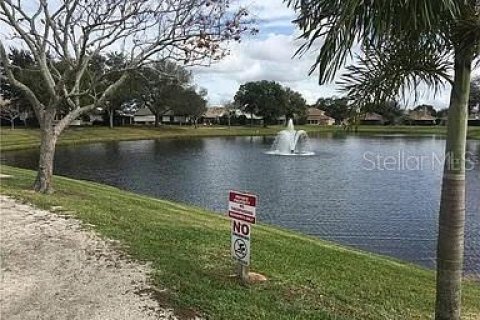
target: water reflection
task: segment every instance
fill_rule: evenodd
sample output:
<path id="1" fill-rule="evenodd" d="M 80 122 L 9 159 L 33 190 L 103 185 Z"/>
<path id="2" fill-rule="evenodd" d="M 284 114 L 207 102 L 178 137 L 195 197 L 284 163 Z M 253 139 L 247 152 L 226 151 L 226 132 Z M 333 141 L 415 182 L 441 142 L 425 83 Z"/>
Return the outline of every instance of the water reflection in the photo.
<path id="1" fill-rule="evenodd" d="M 435 136 L 418 138 L 403 136 L 353 136 L 328 134 L 311 135 L 310 141 L 315 157 L 274 157 L 263 154 L 273 142 L 273 137 L 240 137 L 118 142 L 58 148 L 54 170 L 58 174 L 102 182 L 140 193 L 190 203 L 221 212 L 226 211 L 226 196 L 229 189 L 237 189 L 250 191 L 259 195 L 260 205 L 258 212 L 260 221 L 275 224 L 334 241 L 429 266 L 434 266 L 435 244 L 442 171 L 441 165 L 428 160 L 417 170 L 400 167 L 377 166 L 370 171 L 367 154 L 401 162 L 399 154 L 430 159 L 435 155 L 442 157 L 444 150 L 444 140 Z M 467 175 L 467 218 L 465 267 L 468 272 L 480 272 L 480 165 L 477 160 Z M 29 150 L 3 154 L 8 163 L 33 169 L 37 160 L 37 153 Z M 468 141 L 467 148 L 477 159 L 480 154 L 480 141 Z"/>

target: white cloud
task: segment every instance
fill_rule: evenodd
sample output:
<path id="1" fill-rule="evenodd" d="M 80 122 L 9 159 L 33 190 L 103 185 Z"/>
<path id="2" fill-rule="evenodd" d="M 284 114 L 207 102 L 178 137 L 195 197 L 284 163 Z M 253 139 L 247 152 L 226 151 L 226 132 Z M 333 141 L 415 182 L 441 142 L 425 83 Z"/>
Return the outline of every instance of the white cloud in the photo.
<path id="1" fill-rule="evenodd" d="M 295 50 L 299 47 L 295 35 L 285 35 L 272 33 L 261 39 L 247 39 L 240 43 L 231 46 L 231 54 L 218 63 L 207 68 L 198 66 L 193 69 L 197 83 L 207 88 L 211 94 L 210 99 L 212 103 L 219 103 L 218 97 L 225 99 L 228 95 L 232 98 L 239 85 L 248 81 L 267 80 L 276 81 L 300 91 L 310 102 L 314 102 L 318 96 L 315 92 L 319 89 L 316 76 L 308 77 L 308 72 L 313 61 L 313 55 L 307 55 L 301 58 L 293 57 Z"/>
<path id="2" fill-rule="evenodd" d="M 246 7 L 258 21 L 263 22 L 270 23 L 278 25 L 285 25 L 289 24 L 295 18 L 295 14 L 293 10 L 286 5 L 282 0 L 255 0 L 246 4 Z"/>
<path id="3" fill-rule="evenodd" d="M 298 34 L 291 22 L 294 18 L 294 11 L 286 7 L 285 2 L 278 0 L 256 0 L 245 5 L 253 14 L 259 23 L 260 32 L 259 36 L 243 39 L 241 43 L 235 43 L 230 46 L 230 55 L 221 61 L 207 68 L 203 67 L 193 67 L 196 83 L 209 91 L 209 100 L 211 104 L 218 104 L 233 99 L 235 93 L 240 85 L 248 81 L 267 80 L 276 81 L 302 93 L 309 103 L 313 103 L 320 97 L 341 96 L 342 94 L 334 83 L 320 86 L 318 84 L 318 73 L 314 72 L 311 76 L 307 75 L 314 61 L 317 53 L 313 50 L 300 58 L 292 57 L 302 42 L 297 39 Z M 432 104 L 439 109 L 448 106 L 449 87 L 443 90 L 436 96 L 429 94 L 426 87 L 424 93 L 417 101 L 410 99 L 404 104 L 408 107 L 424 103 Z"/>

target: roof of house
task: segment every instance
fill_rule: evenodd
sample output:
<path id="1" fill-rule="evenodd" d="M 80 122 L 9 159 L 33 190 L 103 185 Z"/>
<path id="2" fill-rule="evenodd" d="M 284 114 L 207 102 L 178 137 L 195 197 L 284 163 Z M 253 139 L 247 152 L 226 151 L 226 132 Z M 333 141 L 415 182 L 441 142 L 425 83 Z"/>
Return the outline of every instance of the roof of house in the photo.
<path id="1" fill-rule="evenodd" d="M 307 111 L 307 116 L 320 116 L 325 114 L 325 111 L 315 108 L 308 108 Z"/>
<path id="2" fill-rule="evenodd" d="M 375 113 L 366 113 L 364 116 L 363 120 L 368 121 L 383 121 L 385 120 L 383 116 L 379 114 Z"/>
<path id="3" fill-rule="evenodd" d="M 142 108 L 136 111 L 135 116 L 149 116 L 153 115 L 153 114 L 149 108 Z"/>
<path id="4" fill-rule="evenodd" d="M 209 107 L 203 115 L 206 118 L 216 118 L 224 116 L 227 112 L 226 108 L 224 107 Z"/>
<path id="5" fill-rule="evenodd" d="M 425 110 L 417 110 L 419 111 L 411 110 L 408 116 L 410 120 L 419 121 L 435 121 L 436 119 L 436 117 L 435 117 L 430 114 Z"/>

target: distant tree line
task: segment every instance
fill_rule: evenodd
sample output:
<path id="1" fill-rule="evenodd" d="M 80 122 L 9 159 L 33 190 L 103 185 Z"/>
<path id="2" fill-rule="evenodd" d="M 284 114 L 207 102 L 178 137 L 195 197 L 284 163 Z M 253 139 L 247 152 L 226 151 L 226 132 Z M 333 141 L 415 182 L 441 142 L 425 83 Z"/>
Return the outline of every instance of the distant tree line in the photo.
<path id="1" fill-rule="evenodd" d="M 235 94 L 234 101 L 227 104 L 232 108 L 242 109 L 245 113 L 262 117 L 265 125 L 277 123 L 277 119 L 281 116 L 288 118 L 295 118 L 298 123 L 305 123 L 307 112 L 309 106 L 301 94 L 274 81 L 261 80 L 249 82 L 241 85 Z M 381 115 L 385 120 L 385 124 L 398 124 L 404 122 L 405 111 L 397 101 L 391 100 L 383 102 L 374 102 L 364 103 L 360 106 L 352 103 L 347 97 L 331 97 L 329 98 L 319 98 L 311 107 L 317 108 L 325 111 L 325 114 L 335 119 L 336 123 L 339 124 L 346 122 L 353 123 L 357 123 L 361 116 L 370 113 L 375 113 Z M 471 83 L 469 109 L 471 113 L 477 111 L 480 106 L 480 76 L 473 79 Z M 426 104 L 422 104 L 415 107 L 413 111 L 421 111 L 425 110 L 429 115 L 440 118 L 447 116 L 447 109 L 436 110 L 434 106 Z M 249 118 L 253 121 L 253 117 Z"/>
<path id="2" fill-rule="evenodd" d="M 116 93 L 108 97 L 93 111 L 103 113 L 109 126 L 113 128 L 115 117 L 128 115 L 132 117 L 136 110 L 143 107 L 148 108 L 155 116 L 155 125 L 157 126 L 162 115 L 170 111 L 180 115 L 188 115 L 195 121 L 205 112 L 207 90 L 195 88 L 190 71 L 174 62 L 166 60 L 161 60 L 147 63 L 140 67 L 128 72 L 126 81 L 122 82 Z M 127 59 L 125 55 L 116 52 L 112 52 L 104 55 L 98 54 L 91 58 L 86 71 L 86 77 L 82 78 L 81 88 L 86 87 L 96 93 L 100 93 L 117 81 L 123 75 Z M 38 123 L 34 115 L 31 103 L 20 90 L 9 82 L 2 67 L 0 71 L 2 79 L 0 86 L 0 95 L 10 103 L 1 105 L 0 115 L 2 119 L 10 122 L 13 127 L 15 121 L 23 121 L 26 126 L 28 121 L 32 126 Z M 11 65 L 15 67 L 15 76 L 30 87 L 42 103 L 48 103 L 44 81 L 30 52 L 21 49 L 11 48 L 9 55 Z M 64 62 L 51 59 L 50 63 L 60 72 L 65 72 Z M 59 115 L 68 113 L 69 105 L 64 101 L 59 109 Z M 84 100 L 83 104 L 88 104 L 90 98 L 87 94 L 78 98 Z"/>

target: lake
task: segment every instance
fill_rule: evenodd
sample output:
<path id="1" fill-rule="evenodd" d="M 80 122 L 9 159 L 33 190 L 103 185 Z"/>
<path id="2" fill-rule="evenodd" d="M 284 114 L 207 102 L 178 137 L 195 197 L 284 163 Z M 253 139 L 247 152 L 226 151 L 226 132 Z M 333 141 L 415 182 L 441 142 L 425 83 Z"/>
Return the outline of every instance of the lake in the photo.
<path id="1" fill-rule="evenodd" d="M 310 137 L 310 144 L 315 156 L 278 156 L 265 154 L 275 137 L 231 137 L 113 142 L 63 147 L 56 149 L 55 174 L 113 185 L 134 192 L 187 203 L 210 209 L 222 214 L 226 211 L 228 190 L 233 189 L 247 191 L 259 195 L 258 220 L 368 251 L 391 256 L 428 267 L 434 267 L 443 155 L 445 141 L 438 136 L 410 137 L 398 135 L 354 136 L 319 135 Z M 467 174 L 467 213 L 465 271 L 480 274 L 480 141 L 468 141 Z M 38 155 L 37 151 L 6 152 L 2 156 L 5 163 L 26 168 L 35 168 Z"/>

